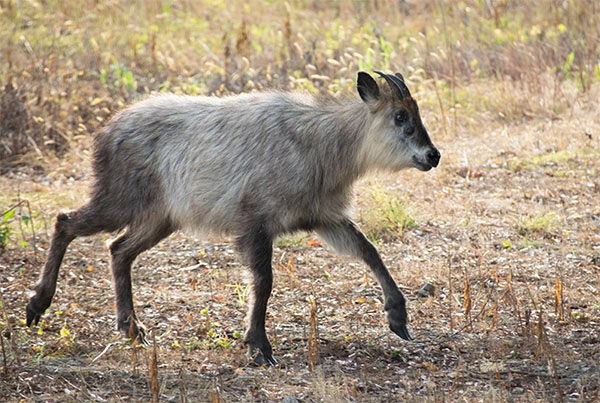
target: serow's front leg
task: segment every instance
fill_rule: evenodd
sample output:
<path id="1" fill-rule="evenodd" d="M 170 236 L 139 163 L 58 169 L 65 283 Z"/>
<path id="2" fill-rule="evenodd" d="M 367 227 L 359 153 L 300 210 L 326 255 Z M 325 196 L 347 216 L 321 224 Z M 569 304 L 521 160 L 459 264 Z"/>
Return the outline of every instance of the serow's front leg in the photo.
<path id="1" fill-rule="evenodd" d="M 389 324 L 390 329 L 400 337 L 406 340 L 412 340 L 407 328 L 407 315 L 405 298 L 397 286 L 383 262 L 379 254 L 376 249 L 349 218 L 336 224 L 323 227 L 318 229 L 319 234 L 337 250 L 342 253 L 347 253 L 359 257 L 368 265 L 382 288 L 384 296 L 384 306 Z"/>

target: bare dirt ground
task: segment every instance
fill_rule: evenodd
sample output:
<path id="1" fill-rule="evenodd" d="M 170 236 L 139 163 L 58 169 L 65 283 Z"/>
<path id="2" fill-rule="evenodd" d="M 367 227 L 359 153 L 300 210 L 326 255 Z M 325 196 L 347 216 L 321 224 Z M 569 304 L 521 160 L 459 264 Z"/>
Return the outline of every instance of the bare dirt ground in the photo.
<path id="1" fill-rule="evenodd" d="M 48 174 L 16 173 L 0 178 L 4 206 L 27 199 L 37 215 L 37 242 L 25 246 L 9 245 L 0 256 L 2 351 L 0 394 L 5 401 L 149 401 L 155 393 L 161 401 L 390 401 L 394 400 L 593 401 L 600 399 L 600 124 L 598 103 L 592 100 L 555 119 L 535 119 L 458 131 L 455 136 L 433 136 L 443 155 L 441 167 L 427 174 L 411 171 L 365 179 L 357 188 L 357 216 L 368 207 L 364 197 L 375 184 L 407 200 L 419 228 L 406 231 L 402 237 L 378 242 L 379 251 L 409 300 L 410 326 L 415 342 L 403 342 L 387 329 L 380 290 L 362 263 L 335 255 L 318 242 L 289 243 L 275 250 L 275 284 L 266 325 L 280 365 L 260 368 L 249 364 L 242 341 L 247 293 L 243 271 L 228 241 L 206 242 L 177 234 L 140 257 L 134 268 L 135 297 L 138 313 L 154 337 L 156 349 L 132 346 L 116 333 L 112 289 L 105 243 L 109 235 L 74 240 L 63 264 L 56 296 L 39 327 L 25 328 L 25 306 L 45 257 L 53 215 L 63 206 L 68 209 L 81 204 L 90 178 L 86 166 L 62 165 Z M 310 299 L 316 300 L 317 335 L 311 331 Z M 434 297 L 417 296 L 424 282 L 435 285 Z M 309 341 L 317 339 L 317 348 L 308 349 Z M 156 367 L 158 376 L 148 374 Z"/>

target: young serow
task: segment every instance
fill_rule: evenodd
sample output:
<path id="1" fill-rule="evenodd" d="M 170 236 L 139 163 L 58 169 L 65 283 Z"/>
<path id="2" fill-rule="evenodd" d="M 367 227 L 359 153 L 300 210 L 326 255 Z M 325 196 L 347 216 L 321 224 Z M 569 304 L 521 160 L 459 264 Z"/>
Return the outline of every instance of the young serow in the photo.
<path id="1" fill-rule="evenodd" d="M 272 287 L 272 246 L 275 236 L 299 230 L 314 230 L 337 250 L 360 258 L 369 266 L 383 290 L 390 330 L 409 341 L 405 300 L 376 250 L 347 215 L 353 182 L 369 171 L 396 170 L 413 167 L 425 172 L 438 165 L 440 156 L 422 123 L 417 105 L 400 74 L 392 75 L 377 72 L 386 82 L 382 87 L 366 72 L 358 72 L 357 87 L 361 100 L 343 100 L 280 92 L 253 93 L 221 98 L 166 95 L 151 97 L 120 112 L 96 138 L 93 164 L 95 181 L 88 204 L 73 212 L 58 215 L 47 261 L 27 307 L 27 325 L 37 324 L 52 300 L 62 259 L 68 246 L 75 237 L 124 230 L 110 245 L 111 264 L 116 292 L 117 329 L 144 340 L 145 330 L 135 313 L 132 299 L 131 266 L 137 256 L 177 230 L 233 235 L 238 252 L 251 270 L 252 291 L 248 326 L 244 339 L 251 356 L 257 363 L 274 364 L 272 348 L 265 331 L 265 314 Z"/>

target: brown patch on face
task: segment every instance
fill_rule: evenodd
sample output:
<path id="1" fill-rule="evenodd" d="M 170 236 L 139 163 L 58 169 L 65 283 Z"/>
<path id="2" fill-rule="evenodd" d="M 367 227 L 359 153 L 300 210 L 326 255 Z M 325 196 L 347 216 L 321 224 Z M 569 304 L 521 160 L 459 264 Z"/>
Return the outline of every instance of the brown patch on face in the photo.
<path id="1" fill-rule="evenodd" d="M 383 109 L 387 107 L 391 104 L 393 110 L 398 110 L 403 109 L 407 111 L 410 115 L 414 117 L 416 121 L 422 124 L 421 121 L 419 109 L 417 104 L 413 97 L 409 97 L 399 98 L 396 92 L 386 85 L 386 86 L 381 87 L 381 96 L 380 101 L 373 111 L 378 111 Z"/>
<path id="2" fill-rule="evenodd" d="M 393 110 L 405 109 L 409 113 L 416 118 L 420 120 L 419 108 L 414 98 L 410 97 L 398 98 L 397 92 L 393 91 L 389 86 L 383 86 L 382 90 L 380 102 L 380 108 L 391 104 Z"/>
<path id="3" fill-rule="evenodd" d="M 415 100 L 411 97 L 406 97 L 398 102 L 405 109 L 414 117 L 419 119 L 420 121 L 420 116 L 418 106 Z"/>

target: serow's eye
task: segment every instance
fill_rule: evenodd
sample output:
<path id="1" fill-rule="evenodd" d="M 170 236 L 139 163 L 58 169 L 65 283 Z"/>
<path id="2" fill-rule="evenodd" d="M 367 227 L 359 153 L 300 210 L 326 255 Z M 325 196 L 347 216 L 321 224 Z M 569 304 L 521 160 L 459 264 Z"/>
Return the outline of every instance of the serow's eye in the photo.
<path id="1" fill-rule="evenodd" d="M 408 114 L 406 111 L 402 110 L 401 111 L 397 111 L 394 116 L 395 124 L 398 126 L 403 125 L 408 119 Z"/>

